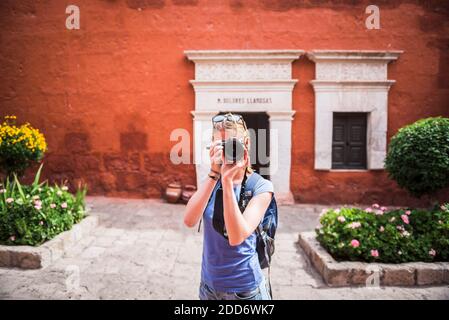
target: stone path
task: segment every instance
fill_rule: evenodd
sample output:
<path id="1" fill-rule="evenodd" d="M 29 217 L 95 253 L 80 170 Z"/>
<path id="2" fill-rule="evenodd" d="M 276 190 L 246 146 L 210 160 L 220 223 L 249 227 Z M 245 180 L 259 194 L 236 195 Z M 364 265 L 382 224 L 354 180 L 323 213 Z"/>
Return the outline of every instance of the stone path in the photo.
<path id="1" fill-rule="evenodd" d="M 197 299 L 201 260 L 202 234 L 195 229 L 189 229 L 183 226 L 182 221 L 184 206 L 167 204 L 157 200 L 142 200 L 95 197 L 88 197 L 88 204 L 92 209 L 92 213 L 99 216 L 100 223 L 94 234 L 85 238 L 64 257 L 52 265 L 42 270 L 12 270 L 0 268 L 0 299 Z M 397 287 L 375 288 L 330 288 L 325 285 L 318 274 L 312 269 L 300 248 L 296 245 L 298 232 L 311 230 L 318 224 L 318 216 L 324 206 L 295 205 L 280 207 L 280 224 L 276 241 L 277 249 L 272 267 L 272 283 L 275 299 L 449 299 L 449 286 L 411 288 Z"/>

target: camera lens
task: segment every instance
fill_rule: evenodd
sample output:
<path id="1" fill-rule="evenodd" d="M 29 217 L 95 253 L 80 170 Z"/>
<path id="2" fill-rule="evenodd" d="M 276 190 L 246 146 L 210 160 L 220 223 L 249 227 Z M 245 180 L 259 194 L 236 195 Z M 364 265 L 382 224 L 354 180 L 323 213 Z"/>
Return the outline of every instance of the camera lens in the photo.
<path id="1" fill-rule="evenodd" d="M 229 138 L 223 142 L 225 159 L 228 162 L 234 163 L 239 161 L 243 158 L 244 154 L 244 147 L 242 143 L 236 138 Z"/>

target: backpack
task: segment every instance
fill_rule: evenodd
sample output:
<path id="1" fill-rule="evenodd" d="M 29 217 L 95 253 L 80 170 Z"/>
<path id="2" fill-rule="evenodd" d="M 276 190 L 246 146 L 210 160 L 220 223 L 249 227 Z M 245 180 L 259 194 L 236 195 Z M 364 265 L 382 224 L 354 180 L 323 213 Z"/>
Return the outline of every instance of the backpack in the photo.
<path id="1" fill-rule="evenodd" d="M 259 263 L 262 269 L 268 268 L 271 262 L 271 258 L 274 253 L 275 249 L 275 236 L 278 225 L 278 212 L 276 200 L 274 194 L 273 194 L 272 198 L 268 207 L 260 224 L 256 229 L 257 240 L 256 241 L 256 250 L 258 254 Z M 246 184 L 245 191 L 251 191 L 251 198 L 254 193 L 254 189 L 258 182 L 262 177 L 255 172 L 252 173 L 257 176 L 249 181 L 251 182 Z M 249 202 L 250 198 L 249 200 L 243 202 L 244 204 Z M 246 204 L 242 209 L 246 208 Z M 243 195 L 247 197 L 250 195 Z"/>

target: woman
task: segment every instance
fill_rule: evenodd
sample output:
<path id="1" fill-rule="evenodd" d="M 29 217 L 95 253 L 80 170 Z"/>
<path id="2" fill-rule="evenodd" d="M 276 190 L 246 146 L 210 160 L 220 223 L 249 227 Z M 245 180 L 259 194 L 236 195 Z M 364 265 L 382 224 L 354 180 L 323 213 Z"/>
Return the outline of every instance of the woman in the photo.
<path id="1" fill-rule="evenodd" d="M 199 294 L 200 300 L 270 300 L 271 296 L 267 287 L 265 278 L 260 267 L 256 250 L 256 236 L 255 229 L 260 223 L 270 203 L 274 191 L 272 183 L 268 180 L 260 178 L 255 185 L 252 196 L 242 213 L 239 204 L 242 185 L 256 178 L 250 166 L 249 152 L 250 146 L 249 134 L 242 116 L 238 115 L 226 114 L 213 117 L 213 141 L 210 148 L 211 169 L 206 179 L 189 201 L 186 207 L 184 222 L 189 228 L 195 226 L 202 218 L 204 222 L 204 235 L 201 280 Z M 229 163 L 225 158 L 222 141 L 231 138 L 237 138 L 244 147 L 243 159 L 235 163 Z M 225 236 L 217 230 L 214 219 L 221 213 L 224 220 Z M 217 212 L 216 199 L 222 202 L 222 212 Z M 217 190 L 220 190 L 217 197 Z"/>

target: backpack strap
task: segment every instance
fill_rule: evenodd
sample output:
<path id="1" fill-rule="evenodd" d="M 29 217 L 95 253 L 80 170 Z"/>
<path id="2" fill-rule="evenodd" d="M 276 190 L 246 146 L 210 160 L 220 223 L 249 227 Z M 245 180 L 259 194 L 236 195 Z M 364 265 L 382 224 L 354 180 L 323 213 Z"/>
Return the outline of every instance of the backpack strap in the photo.
<path id="1" fill-rule="evenodd" d="M 226 230 L 224 218 L 223 197 L 223 190 L 221 184 L 216 191 L 215 196 L 214 211 L 213 213 L 212 224 L 215 230 L 227 239 L 228 239 Z M 247 168 L 245 170 L 241 184 L 238 204 L 239 210 L 243 213 L 248 203 L 248 199 L 244 196 L 246 188 L 247 174 Z"/>
<path id="2" fill-rule="evenodd" d="M 260 179 L 262 179 L 262 176 L 255 172 L 253 172 L 249 180 L 246 182 L 245 191 L 250 191 L 251 193 L 251 197 L 255 196 L 254 195 L 255 188 Z M 263 230 L 261 225 L 260 223 L 256 229 L 256 233 L 261 234 Z M 242 191 L 240 195 L 241 197 L 242 195 Z"/>
<path id="3" fill-rule="evenodd" d="M 254 194 L 255 188 L 260 179 L 262 179 L 262 176 L 255 172 L 253 172 L 250 177 L 251 178 L 246 181 L 245 191 L 251 191 L 252 194 L 250 195 L 253 196 Z"/>

